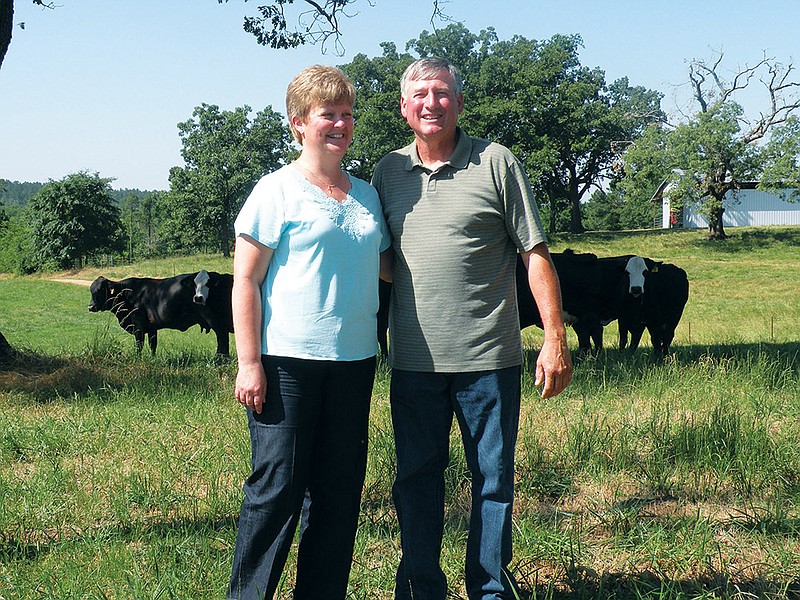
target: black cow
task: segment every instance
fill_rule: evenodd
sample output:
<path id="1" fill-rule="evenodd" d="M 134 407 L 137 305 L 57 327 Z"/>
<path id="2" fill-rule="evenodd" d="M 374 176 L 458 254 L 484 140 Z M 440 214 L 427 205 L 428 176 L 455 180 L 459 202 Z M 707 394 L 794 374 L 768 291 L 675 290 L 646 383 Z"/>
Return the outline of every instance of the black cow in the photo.
<path id="1" fill-rule="evenodd" d="M 686 272 L 677 266 L 666 263 L 656 263 L 647 276 L 647 283 L 640 303 L 635 310 L 628 311 L 625 316 L 618 321 L 621 349 L 627 345 L 627 334 L 630 333 L 630 350 L 634 350 L 638 347 L 643 331 L 647 327 L 656 356 L 664 357 L 667 355 L 689 295 L 689 284 Z"/>
<path id="2" fill-rule="evenodd" d="M 229 355 L 229 333 L 233 332 L 231 309 L 232 276 L 201 271 L 197 273 L 185 274 L 165 279 L 145 278 L 128 278 L 116 282 L 100 276 L 90 285 L 91 299 L 88 309 L 92 312 L 109 310 L 114 313 L 123 329 L 135 336 L 137 352 L 141 352 L 147 334 L 150 350 L 154 355 L 157 345 L 157 333 L 159 329 L 172 329 L 184 331 L 197 324 L 206 332 L 213 330 L 217 338 L 217 354 Z"/>
<path id="3" fill-rule="evenodd" d="M 645 285 L 645 274 L 655 263 L 651 260 L 633 255 L 599 258 L 593 253 L 578 253 L 568 250 L 562 253 L 551 254 L 560 281 L 564 321 L 573 327 L 577 335 L 580 350 L 591 351 L 593 342 L 595 351 L 602 349 L 603 327 L 612 321 L 617 319 L 638 302 L 642 295 Z M 521 329 L 530 325 L 541 326 L 539 314 L 528 286 L 524 265 L 520 257 L 517 263 L 517 290 Z"/>

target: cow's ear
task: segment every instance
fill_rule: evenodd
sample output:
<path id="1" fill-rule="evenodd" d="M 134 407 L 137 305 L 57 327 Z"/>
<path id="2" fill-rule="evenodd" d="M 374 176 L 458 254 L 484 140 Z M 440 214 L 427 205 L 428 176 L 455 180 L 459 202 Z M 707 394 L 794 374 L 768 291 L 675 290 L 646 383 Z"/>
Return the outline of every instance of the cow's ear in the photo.
<path id="1" fill-rule="evenodd" d="M 663 260 L 662 262 L 655 262 L 653 268 L 652 267 L 652 272 L 657 272 L 659 271 L 659 267 L 663 264 Z"/>

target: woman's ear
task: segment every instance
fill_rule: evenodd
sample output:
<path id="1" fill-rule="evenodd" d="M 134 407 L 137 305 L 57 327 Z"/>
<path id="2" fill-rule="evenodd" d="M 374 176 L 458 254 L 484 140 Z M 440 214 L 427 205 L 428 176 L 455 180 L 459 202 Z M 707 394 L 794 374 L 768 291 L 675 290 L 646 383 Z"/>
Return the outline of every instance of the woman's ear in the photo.
<path id="1" fill-rule="evenodd" d="M 304 130 L 304 122 L 302 118 L 297 115 L 293 115 L 290 120 L 294 128 L 302 138 Z"/>

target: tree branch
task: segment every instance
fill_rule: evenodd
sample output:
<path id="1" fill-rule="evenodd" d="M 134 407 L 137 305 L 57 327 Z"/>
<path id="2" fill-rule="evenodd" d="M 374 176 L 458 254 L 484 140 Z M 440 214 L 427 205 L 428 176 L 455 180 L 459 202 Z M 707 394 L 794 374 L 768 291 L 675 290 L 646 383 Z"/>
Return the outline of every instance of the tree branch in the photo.
<path id="1" fill-rule="evenodd" d="M 756 64 L 740 68 L 728 82 L 719 73 L 724 55 L 720 52 L 713 64 L 709 64 L 701 60 L 694 60 L 690 63 L 688 76 L 693 89 L 693 97 L 698 102 L 701 112 L 707 112 L 731 100 L 735 94 L 746 88 L 756 79 L 763 84 L 769 99 L 769 109 L 760 113 L 760 118 L 754 123 L 741 119 L 750 128 L 742 134 L 741 140 L 747 144 L 755 142 L 763 138 L 772 127 L 784 123 L 800 105 L 800 99 L 791 93 L 796 89 L 800 89 L 800 83 L 789 78 L 795 69 L 793 64 L 783 65 L 765 54 Z M 714 89 L 710 91 L 706 85 L 709 81 L 713 81 Z"/>

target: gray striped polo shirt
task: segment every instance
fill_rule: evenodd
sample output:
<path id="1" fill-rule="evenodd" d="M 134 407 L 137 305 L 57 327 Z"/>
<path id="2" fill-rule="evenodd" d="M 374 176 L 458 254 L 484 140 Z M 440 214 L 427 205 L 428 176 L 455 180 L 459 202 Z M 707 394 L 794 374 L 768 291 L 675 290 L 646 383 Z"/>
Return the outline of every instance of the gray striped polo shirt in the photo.
<path id="1" fill-rule="evenodd" d="M 428 372 L 462 372 L 498 369 L 518 365 L 523 361 L 515 292 L 515 264 L 517 251 L 528 251 L 546 238 L 524 168 L 505 146 L 465 135 L 460 129 L 456 149 L 448 162 L 433 173 L 420 163 L 415 143 L 385 156 L 377 166 L 372 181 L 378 190 L 394 244 L 395 260 L 389 335 L 391 365 L 397 369 Z"/>

